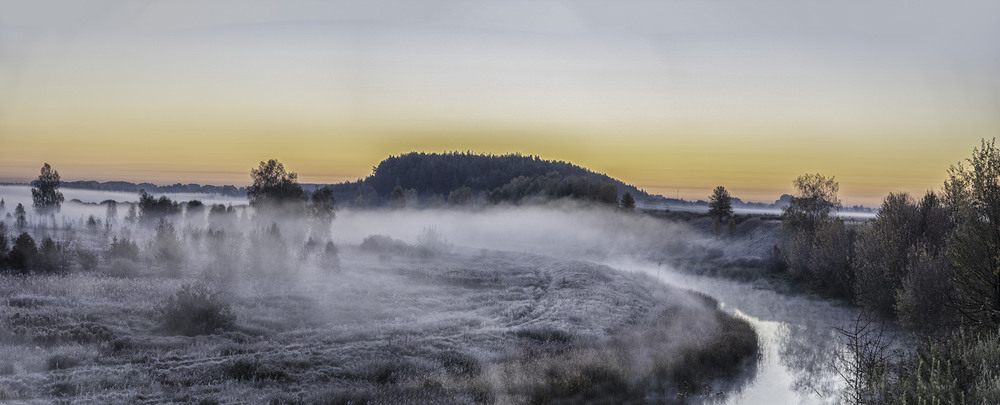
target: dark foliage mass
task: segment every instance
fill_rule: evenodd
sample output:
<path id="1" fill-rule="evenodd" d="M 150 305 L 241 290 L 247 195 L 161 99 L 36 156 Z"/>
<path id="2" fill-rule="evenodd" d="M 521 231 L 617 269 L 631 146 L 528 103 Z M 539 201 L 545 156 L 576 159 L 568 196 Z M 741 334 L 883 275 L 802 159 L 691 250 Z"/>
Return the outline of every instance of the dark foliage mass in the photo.
<path id="1" fill-rule="evenodd" d="M 617 184 L 610 182 L 595 182 L 585 176 L 575 177 L 561 177 L 557 172 L 551 172 L 546 175 L 532 178 L 524 177 L 519 177 L 489 193 L 488 197 L 491 202 L 496 203 L 507 202 L 518 203 L 535 199 L 545 200 L 567 198 L 576 200 L 589 201 L 610 205 L 618 205 L 618 197 Z"/>
<path id="2" fill-rule="evenodd" d="M 38 250 L 34 240 L 28 233 L 21 233 L 16 239 L 8 257 L 11 268 L 22 273 L 29 273 L 34 266 L 35 260 L 38 254 Z"/>
<path id="3" fill-rule="evenodd" d="M 730 217 L 733 215 L 732 202 L 732 198 L 728 190 L 727 190 L 722 186 L 718 186 L 713 190 L 713 194 L 709 198 L 709 215 L 718 221 L 724 218 Z"/>
<path id="4" fill-rule="evenodd" d="M 145 190 L 140 190 L 140 195 L 138 203 L 139 211 L 139 217 L 144 223 L 151 224 L 156 223 L 160 220 L 170 216 L 179 214 L 182 209 L 179 203 L 165 196 L 161 196 L 157 198 L 145 192 Z"/>
<path id="5" fill-rule="evenodd" d="M 306 193 L 297 182 L 297 174 L 293 172 L 287 172 L 282 164 L 274 159 L 260 162 L 258 168 L 250 170 L 253 183 L 247 190 L 247 196 L 252 207 L 259 208 L 290 203 L 303 202 L 307 197 Z"/>
<path id="6" fill-rule="evenodd" d="M 839 205 L 837 194 L 840 186 L 833 177 L 827 177 L 821 174 L 805 174 L 793 181 L 796 191 L 782 215 L 782 220 L 785 238 L 782 251 L 785 267 L 792 277 L 805 282 L 817 291 L 830 296 L 849 298 L 854 276 L 850 263 L 853 253 L 853 231 L 840 219 L 833 217 L 834 212 Z"/>
<path id="7" fill-rule="evenodd" d="M 446 196 L 466 186 L 472 194 L 489 193 L 508 186 L 519 178 L 528 181 L 547 177 L 553 174 L 559 178 L 570 179 L 584 178 L 592 184 L 610 184 L 617 188 L 614 197 L 617 202 L 620 193 L 627 191 L 635 198 L 648 199 L 649 195 L 633 186 L 624 183 L 605 174 L 599 174 L 567 162 L 544 160 L 536 156 L 526 156 L 518 154 L 496 155 L 486 155 L 458 152 L 434 154 L 412 152 L 398 156 L 391 156 L 374 167 L 371 175 L 365 179 L 331 186 L 338 200 L 345 201 L 354 201 L 360 196 L 364 196 L 360 200 L 367 205 L 372 205 L 376 199 L 388 201 L 397 185 L 404 191 L 412 190 L 411 196 L 423 196 L 428 202 L 437 195 Z M 407 196 L 408 205 L 415 202 Z"/>
<path id="8" fill-rule="evenodd" d="M 635 211 L 635 200 L 630 192 L 626 191 L 622 196 L 620 203 L 622 209 L 628 211 Z"/>
<path id="9" fill-rule="evenodd" d="M 53 170 L 49 164 L 45 163 L 41 169 L 39 177 L 32 183 L 33 188 L 31 189 L 33 204 L 34 207 L 41 212 L 58 211 L 64 200 L 63 194 L 58 191 L 60 184 L 60 177 L 58 171 Z"/>
<path id="10" fill-rule="evenodd" d="M 965 164 L 953 165 L 940 195 L 930 191 L 918 202 L 905 193 L 890 193 L 885 199 L 876 218 L 861 225 L 849 225 L 829 215 L 837 205 L 837 182 L 822 175 L 805 175 L 794 181 L 797 191 L 783 217 L 785 240 L 782 253 L 786 268 L 796 279 L 808 282 L 815 290 L 851 298 L 865 310 L 866 320 L 856 322 L 853 329 L 841 331 L 847 352 L 837 365 L 847 384 L 844 400 L 849 403 L 997 403 L 1000 398 L 996 377 L 998 373 L 1000 316 L 1000 226 L 1000 151 L 993 141 L 983 140 Z M 883 330 L 873 319 L 894 319 L 924 338 L 913 352 L 891 352 Z M 852 288 L 844 290 L 845 281 Z"/>
<path id="11" fill-rule="evenodd" d="M 185 285 L 174 296 L 170 297 L 157 308 L 163 329 L 168 332 L 189 336 L 209 334 L 219 331 L 231 330 L 235 326 L 236 316 L 232 311 L 230 305 L 223 300 L 220 292 L 216 292 L 201 284 Z"/>

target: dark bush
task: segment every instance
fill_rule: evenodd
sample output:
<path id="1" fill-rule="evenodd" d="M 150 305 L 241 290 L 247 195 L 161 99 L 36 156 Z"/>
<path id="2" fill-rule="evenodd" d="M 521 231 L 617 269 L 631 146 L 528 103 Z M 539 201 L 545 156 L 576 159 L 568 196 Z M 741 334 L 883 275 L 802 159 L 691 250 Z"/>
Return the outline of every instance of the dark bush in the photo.
<path id="1" fill-rule="evenodd" d="M 359 247 L 362 251 L 366 251 L 374 253 L 385 254 L 403 255 L 412 251 L 413 247 L 403 241 L 397 240 L 385 235 L 370 235 L 365 238 Z"/>
<path id="2" fill-rule="evenodd" d="M 23 273 L 28 273 L 32 268 L 38 252 L 34 239 L 27 233 L 21 233 L 15 241 L 14 245 L 8 256 L 9 262 L 12 268 Z"/>
<path id="3" fill-rule="evenodd" d="M 182 242 L 176 235 L 173 225 L 161 217 L 156 227 L 156 234 L 151 247 L 153 251 L 154 258 L 163 265 L 173 274 L 178 273 L 183 263 L 186 259 L 186 254 Z"/>
<path id="4" fill-rule="evenodd" d="M 94 252 L 89 250 L 81 249 L 76 249 L 76 257 L 78 262 L 83 270 L 88 271 L 93 271 L 97 266 L 99 262 L 99 256 Z"/>
<path id="5" fill-rule="evenodd" d="M 35 268 L 40 271 L 48 273 L 63 273 L 69 270 L 70 258 L 65 248 L 62 244 L 57 243 L 49 237 L 44 237 L 39 247 L 39 251 L 35 261 Z"/>
<path id="6" fill-rule="evenodd" d="M 122 237 L 121 241 L 117 237 L 114 237 L 110 246 L 106 254 L 109 259 L 120 259 L 137 260 L 139 256 L 139 249 L 138 245 L 127 237 Z"/>
<path id="7" fill-rule="evenodd" d="M 230 305 L 221 299 L 221 293 L 213 291 L 201 284 L 195 285 L 183 285 L 177 293 L 169 298 L 157 308 L 163 329 L 168 332 L 189 336 L 211 334 L 220 331 L 232 330 L 235 326 L 236 316 L 232 312 Z"/>
<path id="8" fill-rule="evenodd" d="M 139 264 L 135 261 L 127 259 L 113 259 L 108 266 L 108 274 L 114 277 L 126 278 L 137 277 L 140 273 Z"/>

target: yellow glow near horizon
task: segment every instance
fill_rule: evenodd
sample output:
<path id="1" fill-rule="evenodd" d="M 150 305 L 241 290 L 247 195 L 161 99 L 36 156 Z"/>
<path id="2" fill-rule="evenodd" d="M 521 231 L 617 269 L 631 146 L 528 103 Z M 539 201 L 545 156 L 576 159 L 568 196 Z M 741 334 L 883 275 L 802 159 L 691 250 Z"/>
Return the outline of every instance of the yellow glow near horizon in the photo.
<path id="1" fill-rule="evenodd" d="M 837 176 L 845 203 L 876 206 L 888 192 L 938 190 L 949 166 L 967 157 L 980 140 L 999 133 L 1000 51 L 987 39 L 1000 36 L 1000 10 L 968 8 L 929 0 L 910 15 L 898 15 L 894 6 L 870 3 L 865 14 L 840 3 L 804 5 L 790 0 L 752 10 L 733 0 L 709 4 L 594 3 L 585 5 L 543 1 L 483 7 L 401 2 L 402 15 L 362 3 L 322 4 L 295 2 L 245 4 L 224 0 L 208 5 L 154 1 L 144 6 L 114 1 L 86 11 L 72 1 L 58 7 L 0 6 L 0 181 L 29 181 L 47 161 L 68 180 L 114 180 L 245 185 L 256 162 L 277 157 L 304 182 L 331 183 L 364 177 L 383 158 L 411 151 L 468 151 L 498 154 L 513 152 L 572 162 L 664 196 L 704 200 L 717 184 L 744 200 L 770 202 L 791 190 L 791 180 L 805 172 Z M 928 18 L 955 29 L 926 30 Z M 707 16 L 730 15 L 740 15 L 723 23 Z"/>

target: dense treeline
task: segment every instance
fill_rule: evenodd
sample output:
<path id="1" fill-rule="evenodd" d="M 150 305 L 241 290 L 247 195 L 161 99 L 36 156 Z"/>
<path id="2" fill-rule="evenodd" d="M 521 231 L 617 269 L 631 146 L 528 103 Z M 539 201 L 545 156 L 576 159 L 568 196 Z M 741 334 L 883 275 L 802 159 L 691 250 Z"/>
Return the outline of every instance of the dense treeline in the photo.
<path id="1" fill-rule="evenodd" d="M 465 187 L 475 196 L 481 195 L 492 200 L 491 194 L 499 189 L 501 194 L 508 193 L 511 197 L 505 201 L 518 201 L 529 194 L 538 193 L 517 190 L 523 182 L 548 182 L 553 174 L 571 183 L 582 181 L 575 179 L 583 178 L 594 184 L 608 183 L 616 186 L 615 200 L 628 191 L 635 199 L 648 199 L 649 195 L 643 191 L 604 174 L 599 174 L 567 162 L 545 160 L 535 156 L 524 156 L 519 154 L 491 155 L 455 152 L 439 154 L 413 152 L 397 156 L 391 156 L 374 167 L 372 174 L 365 179 L 331 186 L 335 197 L 340 201 L 366 206 L 387 204 L 395 188 L 399 187 L 408 194 L 409 203 L 421 202 L 425 205 L 443 203 L 451 193 Z M 563 191 L 548 187 L 552 195 L 560 195 Z M 597 193 L 590 193 L 585 199 L 591 199 Z M 565 196 L 578 195 L 578 191 L 571 193 Z"/>
<path id="2" fill-rule="evenodd" d="M 965 164 L 953 166 L 940 193 L 928 192 L 918 200 L 905 193 L 890 193 L 884 200 L 875 219 L 856 226 L 830 215 L 840 205 L 837 196 L 838 186 L 834 179 L 817 174 L 799 177 L 795 182 L 796 192 L 783 216 L 784 234 L 782 257 L 785 270 L 791 277 L 812 286 L 816 291 L 855 301 L 871 319 L 895 321 L 923 338 L 913 353 L 890 353 L 882 330 L 872 322 L 858 322 L 853 329 L 842 330 L 846 352 L 841 354 L 838 362 L 848 387 L 845 399 L 851 403 L 1000 403 L 1000 271 L 1000 167 L 1000 151 L 994 141 L 983 140 Z"/>
<path id="3" fill-rule="evenodd" d="M 241 196 L 246 194 L 246 187 L 236 187 L 232 185 L 216 186 L 212 185 L 188 184 L 177 183 L 172 185 L 157 185 L 150 183 L 134 183 L 122 181 L 109 181 L 105 182 L 91 181 L 64 181 L 60 184 L 62 188 L 108 191 L 125 192 L 139 192 L 139 190 L 145 190 L 151 193 L 210 193 L 231 196 Z"/>
<path id="4" fill-rule="evenodd" d="M 554 171 L 549 174 L 532 178 L 521 176 L 514 179 L 501 187 L 496 188 L 487 195 L 490 202 L 497 203 L 505 202 L 520 203 L 528 200 L 537 199 L 548 200 L 566 198 L 577 200 L 597 202 L 603 204 L 618 205 L 618 193 L 616 184 L 609 182 L 596 182 L 586 177 L 563 177 Z"/>

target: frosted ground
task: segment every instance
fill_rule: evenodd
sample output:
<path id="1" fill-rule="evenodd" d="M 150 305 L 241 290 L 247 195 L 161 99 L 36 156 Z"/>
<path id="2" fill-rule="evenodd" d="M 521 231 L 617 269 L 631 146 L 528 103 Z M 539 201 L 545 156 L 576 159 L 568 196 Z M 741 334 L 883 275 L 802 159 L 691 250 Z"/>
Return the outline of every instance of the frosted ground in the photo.
<path id="1" fill-rule="evenodd" d="M 223 224 L 204 214 L 191 213 L 173 220 L 184 263 L 176 269 L 153 255 L 159 239 L 150 225 L 124 223 L 121 204 L 110 228 L 86 228 L 85 218 L 91 214 L 107 222 L 103 206 L 83 203 L 68 202 L 59 217 L 32 219 L 29 232 L 58 240 L 74 251 L 104 252 L 113 237 L 131 237 L 141 249 L 140 257 L 128 261 L 104 259 L 90 272 L 75 267 L 69 274 L 0 277 L 0 317 L 5 325 L 0 334 L 0 399 L 17 402 L 49 402 L 62 399 L 78 402 L 313 403 L 416 402 L 475 403 L 543 403 L 597 398 L 622 401 L 720 398 L 741 388 L 746 375 L 752 375 L 756 338 L 748 324 L 719 311 L 714 300 L 667 286 L 650 277 L 595 264 L 601 258 L 658 254 L 695 255 L 725 247 L 686 226 L 608 211 L 571 206 L 500 208 L 477 212 L 455 211 L 341 212 L 330 229 L 293 218 L 276 218 L 272 223 L 241 209 Z M 206 335 L 183 336 L 164 327 L 160 307 L 185 285 L 201 285 L 218 292 L 236 317 L 235 326 Z M 279 226 L 281 236 L 267 240 L 269 222 Z M 7 193 L 6 212 L 23 196 Z M 334 256 L 321 247 L 328 238 L 338 248 Z M 732 249 L 745 253 L 755 251 L 747 246 Z M 223 234 L 207 232 L 215 225 Z"/>

